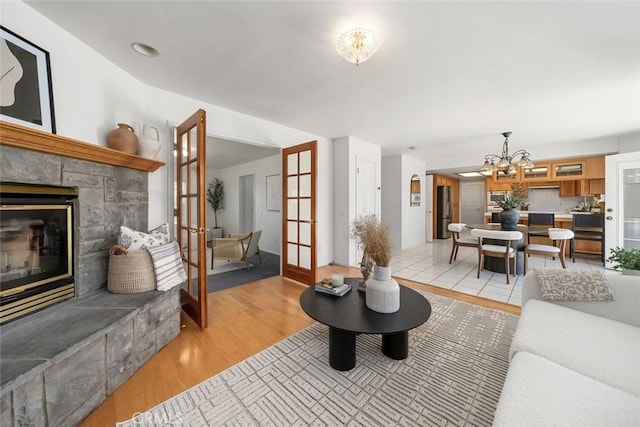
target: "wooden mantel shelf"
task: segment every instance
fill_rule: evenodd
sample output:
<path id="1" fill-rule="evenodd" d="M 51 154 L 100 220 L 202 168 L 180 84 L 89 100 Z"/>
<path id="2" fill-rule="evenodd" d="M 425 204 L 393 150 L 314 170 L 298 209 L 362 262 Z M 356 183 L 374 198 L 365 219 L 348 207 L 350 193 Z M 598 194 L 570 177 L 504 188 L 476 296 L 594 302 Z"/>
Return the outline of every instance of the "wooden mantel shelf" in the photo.
<path id="1" fill-rule="evenodd" d="M 155 171 L 161 166 L 166 165 L 163 162 L 126 153 L 120 151 L 41 131 L 10 123 L 0 120 L 0 144 L 36 151 L 116 166 L 151 172 Z"/>

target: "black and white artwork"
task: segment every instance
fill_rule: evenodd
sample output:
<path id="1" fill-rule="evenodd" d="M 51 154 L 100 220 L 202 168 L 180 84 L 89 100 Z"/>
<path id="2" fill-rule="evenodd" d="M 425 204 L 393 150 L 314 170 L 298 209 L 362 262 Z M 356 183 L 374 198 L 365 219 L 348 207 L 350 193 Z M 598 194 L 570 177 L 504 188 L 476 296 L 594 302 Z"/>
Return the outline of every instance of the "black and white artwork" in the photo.
<path id="1" fill-rule="evenodd" d="M 55 133 L 55 127 L 49 53 L 4 27 L 0 26 L 0 65 L 1 69 L 0 84 L 0 119 L 5 121 L 48 132 Z"/>

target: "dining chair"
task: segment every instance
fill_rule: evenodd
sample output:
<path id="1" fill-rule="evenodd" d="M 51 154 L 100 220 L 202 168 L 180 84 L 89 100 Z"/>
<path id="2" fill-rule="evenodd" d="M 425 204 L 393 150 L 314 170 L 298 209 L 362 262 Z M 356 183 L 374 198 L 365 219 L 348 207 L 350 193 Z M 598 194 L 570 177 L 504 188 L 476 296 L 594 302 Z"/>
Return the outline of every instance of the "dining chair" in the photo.
<path id="1" fill-rule="evenodd" d="M 491 215 L 491 223 L 500 223 L 500 212 L 492 212 Z"/>
<path id="2" fill-rule="evenodd" d="M 478 250 L 478 264 L 477 277 L 480 278 L 480 272 L 483 268 L 484 258 L 486 256 L 490 257 L 503 258 L 505 263 L 505 269 L 506 283 L 509 284 L 509 274 L 511 270 L 514 277 L 517 270 L 517 250 L 510 246 L 512 242 L 522 239 L 523 235 L 521 231 L 487 230 L 475 228 L 471 230 L 472 236 L 476 237 L 477 241 L 476 245 Z M 484 243 L 484 239 L 490 239 L 496 241 L 503 241 L 505 244 Z M 513 259 L 513 269 L 510 270 L 509 259 Z"/>
<path id="3" fill-rule="evenodd" d="M 458 249 L 460 246 L 467 247 L 477 247 L 478 243 L 476 239 L 472 237 L 461 237 L 460 233 L 465 230 L 465 223 L 452 223 L 448 225 L 449 232 L 451 230 L 452 238 L 452 248 L 449 263 L 450 265 L 457 257 Z"/>
<path id="4" fill-rule="evenodd" d="M 565 254 L 567 241 L 568 241 L 574 238 L 574 232 L 570 230 L 561 228 L 549 228 L 548 231 L 549 238 L 554 242 L 559 241 L 559 246 L 552 245 L 536 244 L 527 244 L 525 248 L 524 267 L 524 272 L 526 275 L 528 263 L 528 255 L 532 254 L 537 255 L 551 256 L 555 260 L 555 256 L 559 256 L 562 268 L 567 268 Z"/>

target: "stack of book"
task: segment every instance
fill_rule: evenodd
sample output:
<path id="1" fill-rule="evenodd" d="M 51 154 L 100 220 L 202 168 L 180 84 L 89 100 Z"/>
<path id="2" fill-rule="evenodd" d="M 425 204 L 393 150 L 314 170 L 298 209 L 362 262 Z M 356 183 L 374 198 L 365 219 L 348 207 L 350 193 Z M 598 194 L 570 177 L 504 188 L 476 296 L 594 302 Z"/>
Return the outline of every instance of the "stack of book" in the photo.
<path id="1" fill-rule="evenodd" d="M 321 283 L 315 285 L 315 291 L 331 295 L 338 296 L 342 296 L 351 290 L 351 285 L 344 283 L 338 286 L 335 286 L 331 283 Z"/>

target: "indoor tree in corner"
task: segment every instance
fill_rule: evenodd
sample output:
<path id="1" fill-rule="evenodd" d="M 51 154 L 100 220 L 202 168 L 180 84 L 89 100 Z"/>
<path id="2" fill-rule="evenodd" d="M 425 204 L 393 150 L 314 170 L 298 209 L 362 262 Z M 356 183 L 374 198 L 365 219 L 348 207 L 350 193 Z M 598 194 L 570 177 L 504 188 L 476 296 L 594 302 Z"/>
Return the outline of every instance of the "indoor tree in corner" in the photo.
<path id="1" fill-rule="evenodd" d="M 209 185 L 207 191 L 207 200 L 211 206 L 214 212 L 214 228 L 211 237 L 214 238 L 219 237 L 223 237 L 223 229 L 220 227 L 218 227 L 217 216 L 217 211 L 224 208 L 224 186 L 222 180 L 215 178 Z"/>

